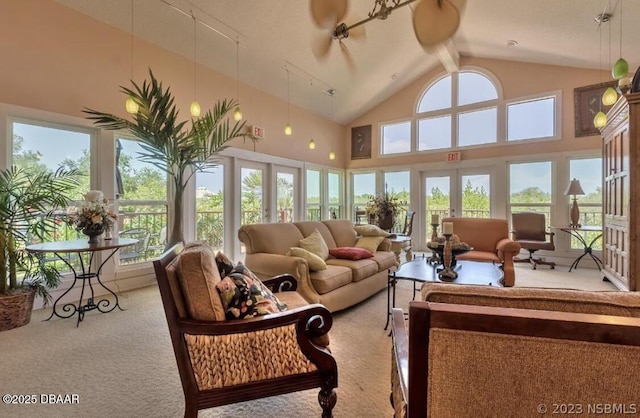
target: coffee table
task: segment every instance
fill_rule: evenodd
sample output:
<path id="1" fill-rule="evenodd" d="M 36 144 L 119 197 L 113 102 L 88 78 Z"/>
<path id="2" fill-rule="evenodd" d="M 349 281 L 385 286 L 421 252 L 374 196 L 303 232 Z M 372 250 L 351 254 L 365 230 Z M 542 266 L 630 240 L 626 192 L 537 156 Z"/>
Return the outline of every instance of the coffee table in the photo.
<path id="1" fill-rule="evenodd" d="M 384 330 L 388 328 L 392 310 L 395 306 L 396 300 L 396 284 L 398 280 L 409 280 L 413 282 L 413 299 L 415 299 L 417 288 L 417 283 L 432 282 L 437 282 L 453 284 L 464 284 L 496 286 L 502 287 L 501 280 L 504 275 L 502 270 L 498 265 L 487 262 L 481 262 L 462 260 L 458 260 L 455 269 L 459 276 L 453 281 L 448 280 L 444 281 L 438 278 L 438 269 L 442 265 L 434 265 L 428 262 L 428 258 L 423 256 L 412 261 L 404 263 L 396 270 L 389 270 L 387 290 L 387 318 Z"/>

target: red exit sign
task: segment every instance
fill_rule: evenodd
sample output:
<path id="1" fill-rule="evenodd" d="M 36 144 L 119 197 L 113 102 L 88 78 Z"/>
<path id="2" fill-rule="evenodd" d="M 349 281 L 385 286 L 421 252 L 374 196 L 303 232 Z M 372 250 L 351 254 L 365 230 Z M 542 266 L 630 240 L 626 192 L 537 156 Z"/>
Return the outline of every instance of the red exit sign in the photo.
<path id="1" fill-rule="evenodd" d="M 256 126 L 252 126 L 252 135 L 259 139 L 264 139 L 264 129 L 261 127 Z"/>
<path id="2" fill-rule="evenodd" d="M 459 152 L 450 152 L 447 154 L 446 161 L 449 162 L 456 162 L 461 161 L 461 153 Z"/>

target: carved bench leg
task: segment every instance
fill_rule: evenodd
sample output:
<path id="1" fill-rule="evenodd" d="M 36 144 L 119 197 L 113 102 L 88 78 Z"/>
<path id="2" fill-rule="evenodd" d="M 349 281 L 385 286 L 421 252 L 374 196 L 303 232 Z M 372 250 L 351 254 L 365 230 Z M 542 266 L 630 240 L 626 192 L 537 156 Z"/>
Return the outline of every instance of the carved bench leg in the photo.
<path id="1" fill-rule="evenodd" d="M 337 402 L 337 394 L 333 388 L 322 388 L 319 393 L 318 398 L 319 403 L 323 411 L 322 414 L 322 418 L 333 418 L 332 410 L 335 406 Z"/>

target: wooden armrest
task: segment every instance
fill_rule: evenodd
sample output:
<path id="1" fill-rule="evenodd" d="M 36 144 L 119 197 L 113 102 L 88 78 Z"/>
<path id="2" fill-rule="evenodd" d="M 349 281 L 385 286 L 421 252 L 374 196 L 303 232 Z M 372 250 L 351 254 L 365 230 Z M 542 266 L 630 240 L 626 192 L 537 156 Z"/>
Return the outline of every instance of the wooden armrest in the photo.
<path id="1" fill-rule="evenodd" d="M 392 325 L 393 347 L 393 354 L 395 357 L 395 361 L 404 403 L 408 405 L 408 388 L 409 384 L 408 380 L 409 376 L 408 363 L 408 334 L 405 322 L 405 318 L 403 310 L 400 308 L 394 308 L 392 312 Z"/>
<path id="2" fill-rule="evenodd" d="M 290 274 L 281 274 L 262 281 L 273 293 L 287 291 L 297 291 L 297 281 L 295 277 Z"/>

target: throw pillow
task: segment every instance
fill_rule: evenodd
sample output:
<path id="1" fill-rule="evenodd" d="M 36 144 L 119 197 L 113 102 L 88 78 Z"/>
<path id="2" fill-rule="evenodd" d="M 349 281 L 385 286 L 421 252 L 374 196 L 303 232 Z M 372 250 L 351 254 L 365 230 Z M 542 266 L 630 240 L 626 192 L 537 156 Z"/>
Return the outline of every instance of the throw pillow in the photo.
<path id="1" fill-rule="evenodd" d="M 354 230 L 361 236 L 366 237 L 371 236 L 376 237 L 380 236 L 384 237 L 388 237 L 392 235 L 391 233 L 380 228 L 376 225 L 370 224 L 364 225 L 358 225 L 354 226 Z"/>
<path id="2" fill-rule="evenodd" d="M 230 258 L 220 251 L 216 252 L 215 261 L 221 278 L 226 277 L 232 271 L 235 266 Z"/>
<path id="3" fill-rule="evenodd" d="M 226 312 L 227 319 L 239 319 L 271 314 L 286 310 L 286 305 L 280 302 L 274 294 L 245 266 L 240 261 L 233 270 L 221 281 L 216 286 L 219 293 Z"/>
<path id="4" fill-rule="evenodd" d="M 352 247 L 338 247 L 329 250 L 330 255 L 336 258 L 340 259 L 357 260 L 370 258 L 374 256 L 374 254 L 368 250 L 364 248 Z"/>
<path id="5" fill-rule="evenodd" d="M 355 246 L 359 248 L 364 248 L 368 250 L 374 254 L 377 250 L 377 249 L 380 244 L 386 238 L 382 236 L 371 236 L 369 237 L 360 237 L 356 242 Z"/>
<path id="6" fill-rule="evenodd" d="M 329 255 L 328 248 L 320 232 L 317 229 L 307 237 L 299 241 L 299 247 L 300 247 L 318 256 L 323 260 L 327 259 Z"/>
<path id="7" fill-rule="evenodd" d="M 293 247 L 284 255 L 291 256 L 300 257 L 306 260 L 310 271 L 315 271 L 326 270 L 327 266 L 324 260 L 315 254 L 308 251 L 303 248 L 297 247 Z"/>

